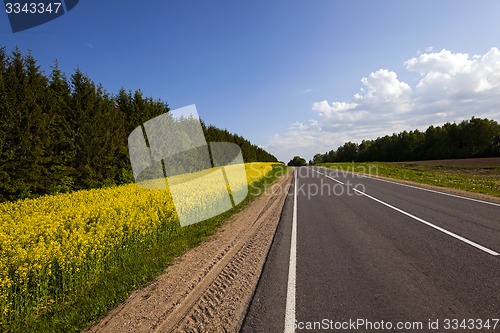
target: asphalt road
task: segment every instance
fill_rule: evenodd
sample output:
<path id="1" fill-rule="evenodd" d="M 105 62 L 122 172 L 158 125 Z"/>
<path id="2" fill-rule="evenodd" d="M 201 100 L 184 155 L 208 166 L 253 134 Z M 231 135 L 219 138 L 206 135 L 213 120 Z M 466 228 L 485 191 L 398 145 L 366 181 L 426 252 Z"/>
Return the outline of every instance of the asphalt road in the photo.
<path id="1" fill-rule="evenodd" d="M 288 195 L 278 228 L 260 280 L 243 325 L 241 332 L 479 332 L 500 332 L 500 205 L 453 196 L 380 180 L 314 167 L 296 168 L 296 180 Z"/>

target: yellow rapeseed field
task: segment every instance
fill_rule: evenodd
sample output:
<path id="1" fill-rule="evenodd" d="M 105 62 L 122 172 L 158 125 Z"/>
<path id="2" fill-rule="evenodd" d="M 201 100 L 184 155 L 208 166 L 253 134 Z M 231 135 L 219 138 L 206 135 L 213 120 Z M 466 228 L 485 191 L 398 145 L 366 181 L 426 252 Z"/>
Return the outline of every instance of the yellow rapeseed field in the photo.
<path id="1" fill-rule="evenodd" d="M 106 264 L 122 249 L 133 243 L 141 242 L 146 236 L 157 233 L 161 227 L 171 223 L 178 223 L 173 201 L 168 191 L 145 189 L 133 183 L 119 187 L 81 191 L 0 204 L 0 309 L 0 325 L 9 321 L 9 317 L 26 307 L 40 308 L 56 301 L 79 286 L 83 285 L 106 269 Z M 272 163 L 250 163 L 245 165 L 248 184 L 261 179 L 272 170 Z M 223 194 L 206 192 L 210 187 L 204 186 L 202 196 L 213 198 Z M 193 210 L 200 209 L 200 203 L 192 201 Z M 198 200 L 201 195 L 193 195 L 194 200 Z"/>

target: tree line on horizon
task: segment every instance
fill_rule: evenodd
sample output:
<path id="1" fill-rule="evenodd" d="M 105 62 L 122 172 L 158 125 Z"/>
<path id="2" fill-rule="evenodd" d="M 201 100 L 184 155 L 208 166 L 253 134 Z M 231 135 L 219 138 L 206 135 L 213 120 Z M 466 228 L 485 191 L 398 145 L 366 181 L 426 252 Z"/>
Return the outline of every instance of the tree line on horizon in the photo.
<path id="1" fill-rule="evenodd" d="M 59 68 L 56 60 L 47 77 L 31 54 L 23 55 L 17 47 L 10 55 L 0 46 L 0 202 L 57 193 L 130 183 L 134 180 L 131 169 L 128 148 L 128 135 L 145 121 L 170 111 L 168 104 L 162 100 L 144 96 L 140 90 L 128 91 L 122 88 L 117 95 L 109 94 L 101 84 L 97 84 L 77 68 L 69 79 Z M 276 157 L 240 136 L 202 122 L 202 127 L 208 142 L 231 142 L 239 145 L 245 162 L 276 162 Z"/>
<path id="2" fill-rule="evenodd" d="M 473 117 L 469 120 L 465 120 L 459 123 L 447 123 L 441 126 L 430 126 L 424 131 L 404 131 L 397 134 L 388 135 L 372 140 L 363 140 L 360 144 L 349 141 L 335 150 L 331 150 L 323 154 L 317 153 L 309 163 L 314 164 L 333 162 L 367 162 L 371 161 L 390 162 L 467 158 L 500 157 L 500 126 L 497 121 Z"/>

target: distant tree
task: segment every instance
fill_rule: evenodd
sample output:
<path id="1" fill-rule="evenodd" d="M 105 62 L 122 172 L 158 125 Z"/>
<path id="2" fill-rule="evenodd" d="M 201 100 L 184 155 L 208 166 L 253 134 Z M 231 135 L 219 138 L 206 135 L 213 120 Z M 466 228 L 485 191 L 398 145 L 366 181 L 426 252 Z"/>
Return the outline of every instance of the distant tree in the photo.
<path id="1" fill-rule="evenodd" d="M 286 165 L 291 166 L 307 166 L 307 163 L 305 159 L 300 157 L 301 156 L 294 156 L 292 160 Z"/>
<path id="2" fill-rule="evenodd" d="M 464 139 L 463 139 L 466 152 L 472 157 L 486 157 L 493 150 L 495 139 L 498 135 L 500 130 L 497 122 L 491 120 L 472 117 L 470 121 L 462 123 L 463 133 Z"/>
<path id="3" fill-rule="evenodd" d="M 324 162 L 336 162 L 337 160 L 337 154 L 335 150 L 330 150 L 329 152 L 325 154 Z"/>
<path id="4" fill-rule="evenodd" d="M 207 127 L 203 121 L 202 124 L 202 128 L 204 132 L 207 142 L 227 142 L 234 143 L 240 146 L 243 156 L 244 162 L 277 162 L 277 158 L 265 150 L 253 144 L 249 141 L 238 135 L 230 133 L 229 131 L 220 129 L 212 125 Z"/>
<path id="5" fill-rule="evenodd" d="M 363 161 L 403 161 L 460 158 L 489 157 L 500 156 L 500 126 L 497 121 L 472 117 L 470 120 L 465 120 L 459 123 L 447 123 L 441 126 L 429 126 L 424 133 L 418 130 L 410 131 L 404 131 L 398 134 L 386 135 L 373 140 L 364 140 L 358 145 L 352 142 L 348 142 L 334 150 L 324 154 L 315 154 L 312 163 Z"/>
<path id="6" fill-rule="evenodd" d="M 49 118 L 43 107 L 46 98 L 47 82 L 35 60 L 30 54 L 23 56 L 17 47 L 11 57 L 5 75 L 6 82 L 7 108 L 0 107 L 4 120 L 4 124 L 7 135 L 5 150 L 7 159 L 0 168 L 9 176 L 8 184 L 0 192 L 9 197 L 16 197 L 27 198 L 32 196 L 41 189 L 44 175 L 44 164 L 49 157 L 47 151 L 48 141 Z"/>
<path id="7" fill-rule="evenodd" d="M 37 193 L 49 193 L 67 192 L 73 190 L 74 180 L 75 175 L 72 168 L 67 167 L 73 164 L 75 155 L 75 148 L 73 140 L 73 132 L 66 116 L 70 113 L 68 103 L 70 95 L 70 87 L 64 74 L 59 68 L 58 62 L 55 61 L 49 78 L 42 109 L 46 118 L 47 125 L 46 132 L 40 135 L 44 143 L 45 157 L 42 164 L 43 168 L 43 176 L 40 182 L 40 188 Z"/>
<path id="8" fill-rule="evenodd" d="M 314 164 L 324 163 L 325 161 L 324 155 L 320 154 L 315 154 L 312 161 L 311 161 L 312 163 L 310 164 L 316 165 Z"/>
<path id="9" fill-rule="evenodd" d="M 358 146 L 359 145 L 350 141 L 337 149 L 336 155 L 336 159 L 340 162 L 349 162 L 357 160 Z"/>
<path id="10" fill-rule="evenodd" d="M 374 142 L 371 140 L 363 140 L 359 146 L 358 147 L 358 155 L 357 160 L 368 161 L 373 160 L 373 146 Z"/>

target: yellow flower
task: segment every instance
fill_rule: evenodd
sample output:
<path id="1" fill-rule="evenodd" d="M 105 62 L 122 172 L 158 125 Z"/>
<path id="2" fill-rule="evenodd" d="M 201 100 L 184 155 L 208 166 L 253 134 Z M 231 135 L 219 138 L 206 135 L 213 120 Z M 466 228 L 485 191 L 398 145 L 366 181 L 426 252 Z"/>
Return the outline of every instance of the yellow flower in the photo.
<path id="1" fill-rule="evenodd" d="M 0 204 L 0 305 L 3 310 L 0 314 L 1 323 L 15 307 L 11 304 L 30 304 L 24 301 L 35 299 L 40 307 L 55 300 L 54 290 L 48 290 L 49 283 L 56 275 L 66 292 L 94 272 L 98 272 L 113 255 L 133 243 L 144 239 L 149 235 L 154 235 L 164 223 L 177 223 L 177 213 L 168 189 L 160 190 L 145 189 L 135 184 L 131 184 L 112 188 L 87 190 L 66 194 L 61 194 Z M 245 165 L 247 176 L 247 184 L 232 184 L 231 190 L 236 191 L 238 186 L 249 185 L 267 175 L 272 169 L 272 163 L 250 163 Z M 201 215 L 199 198 L 200 194 L 195 192 L 201 189 L 190 189 L 190 194 L 184 198 L 183 209 L 191 210 L 188 214 Z M 206 184 L 203 188 L 203 196 L 212 201 L 223 195 L 220 191 L 212 190 L 219 187 Z M 178 175 L 168 181 L 181 182 L 199 175 Z M 233 172 L 231 167 L 225 167 L 227 174 Z M 166 183 L 162 178 L 159 182 Z"/>

